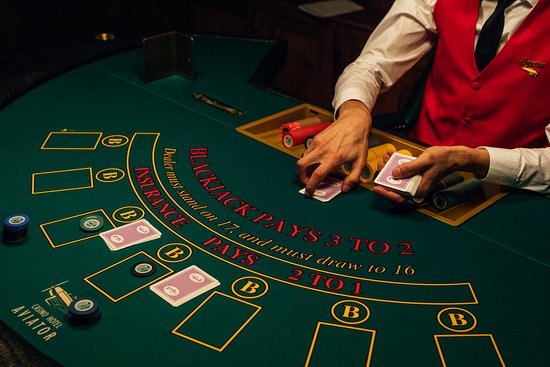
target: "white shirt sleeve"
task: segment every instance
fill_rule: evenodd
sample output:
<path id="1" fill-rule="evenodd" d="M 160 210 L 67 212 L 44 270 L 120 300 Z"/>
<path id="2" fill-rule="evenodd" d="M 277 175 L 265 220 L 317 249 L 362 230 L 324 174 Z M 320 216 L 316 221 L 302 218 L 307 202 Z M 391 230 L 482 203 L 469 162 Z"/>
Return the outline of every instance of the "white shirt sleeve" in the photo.
<path id="1" fill-rule="evenodd" d="M 433 17 L 433 10 L 436 0 L 396 0 L 387 14 L 368 39 L 360 55 L 354 62 L 347 66 L 337 81 L 333 103 L 334 110 L 347 100 L 353 99 L 361 101 L 371 110 L 379 93 L 388 89 L 434 46 L 436 31 L 435 23 Z"/>
<path id="2" fill-rule="evenodd" d="M 433 10 L 437 0 L 395 0 L 393 6 L 368 39 L 359 57 L 352 63 L 346 67 L 336 83 L 333 105 L 335 112 L 346 100 L 358 100 L 363 102 L 371 111 L 379 93 L 387 90 L 434 46 L 437 36 L 437 31 L 433 15 Z M 525 148 L 507 149 L 484 147 L 490 153 L 490 166 L 487 176 L 484 180 L 514 187 L 518 187 L 550 194 L 550 147 L 534 149 Z M 505 26 L 506 37 L 501 38 L 501 46 L 539 0 L 523 0 L 511 7 Z M 476 27 L 476 37 L 483 23 L 495 7 L 496 0 L 482 3 Z M 546 128 L 546 134 L 550 143 L 550 123 Z"/>
<path id="3" fill-rule="evenodd" d="M 527 148 L 505 149 L 489 147 L 482 147 L 489 152 L 490 158 L 490 164 L 488 174 L 483 180 L 513 187 L 526 189 L 543 193 L 550 194 L 550 147 L 542 148 Z M 547 137 L 550 143 L 550 123 L 545 129 Z"/>

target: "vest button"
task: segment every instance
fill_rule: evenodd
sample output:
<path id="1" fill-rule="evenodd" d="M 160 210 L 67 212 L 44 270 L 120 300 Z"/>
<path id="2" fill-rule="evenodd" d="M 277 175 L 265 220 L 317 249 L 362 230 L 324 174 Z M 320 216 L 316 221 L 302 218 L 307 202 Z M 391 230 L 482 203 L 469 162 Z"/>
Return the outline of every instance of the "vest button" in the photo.
<path id="1" fill-rule="evenodd" d="M 463 120 L 464 123 L 468 125 L 472 124 L 473 122 L 472 118 L 468 117 L 464 117 Z"/>
<path id="2" fill-rule="evenodd" d="M 479 90 L 481 85 L 480 84 L 479 82 L 473 82 L 471 85 L 472 89 L 475 90 Z"/>

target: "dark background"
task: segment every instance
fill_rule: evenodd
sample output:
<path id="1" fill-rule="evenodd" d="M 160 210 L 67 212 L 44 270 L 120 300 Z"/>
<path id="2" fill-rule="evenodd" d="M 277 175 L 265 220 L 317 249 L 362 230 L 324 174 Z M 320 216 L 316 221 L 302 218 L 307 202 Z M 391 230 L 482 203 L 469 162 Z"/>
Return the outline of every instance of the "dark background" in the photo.
<path id="1" fill-rule="evenodd" d="M 138 47 L 144 37 L 174 31 L 190 34 L 209 34 L 284 40 L 287 46 L 285 63 L 274 79 L 273 88 L 298 100 L 330 109 L 334 85 L 343 68 L 357 57 L 365 41 L 392 4 L 394 0 L 355 0 L 366 9 L 362 11 L 329 19 L 316 18 L 299 10 L 298 5 L 310 0 L 161 0 L 149 1 L 115 0 L 111 1 L 65 0 L 31 1 L 25 0 L 0 0 L 0 89 L 9 101 L 24 93 L 24 88 L 33 87 L 73 67 L 116 52 Z M 394 88 L 380 98 L 375 108 L 374 114 L 398 110 L 405 102 L 418 74 L 415 70 Z M 112 32 L 116 38 L 112 42 L 96 41 L 93 36 L 103 32 Z"/>

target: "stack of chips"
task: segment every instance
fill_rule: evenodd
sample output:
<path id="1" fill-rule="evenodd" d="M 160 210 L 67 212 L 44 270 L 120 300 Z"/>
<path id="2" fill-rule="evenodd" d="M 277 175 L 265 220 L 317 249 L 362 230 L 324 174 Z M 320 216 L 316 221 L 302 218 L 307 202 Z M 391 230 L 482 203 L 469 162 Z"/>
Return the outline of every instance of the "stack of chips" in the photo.
<path id="1" fill-rule="evenodd" d="M 96 322 L 100 319 L 101 315 L 101 309 L 98 301 L 95 298 L 87 297 L 85 298 L 75 299 L 70 303 L 69 308 L 69 318 L 71 323 L 75 325 L 80 325 L 91 324 Z"/>
<path id="2" fill-rule="evenodd" d="M 28 227 L 30 219 L 27 215 L 23 214 L 16 214 L 8 217 L 4 220 L 3 230 L 2 241 L 6 243 L 16 243 L 22 241 L 27 237 L 28 231 Z"/>
<path id="3" fill-rule="evenodd" d="M 437 193 L 443 190 L 451 187 L 460 183 L 464 181 L 463 175 L 459 172 L 454 172 L 444 177 L 439 181 L 435 183 L 430 193 L 426 199 L 422 198 L 413 198 L 412 201 L 417 204 L 422 204 L 431 201 L 433 196 Z"/>
<path id="4" fill-rule="evenodd" d="M 382 144 L 378 138 L 371 135 L 369 138 L 369 148 L 367 154 L 367 159 L 366 166 L 361 173 L 360 178 L 361 182 L 368 183 L 373 181 L 376 174 L 378 170 L 378 163 L 383 162 L 383 158 L 387 151 L 391 151 L 395 152 L 396 148 L 393 144 L 389 143 Z M 341 168 L 342 172 L 347 175 L 351 174 L 352 167 L 352 163 L 345 163 Z M 411 155 L 409 151 L 404 150 L 403 154 Z"/>
<path id="5" fill-rule="evenodd" d="M 484 194 L 483 186 L 480 180 L 473 178 L 461 182 L 435 193 L 432 197 L 432 203 L 438 211 L 442 211 L 451 208 L 474 197 L 481 196 Z"/>
<path id="6" fill-rule="evenodd" d="M 298 128 L 298 129 L 289 130 L 282 135 L 282 142 L 285 147 L 289 148 L 303 144 L 308 148 L 311 143 L 312 138 L 330 125 L 330 122 L 320 122 L 320 123 L 313 125 Z"/>

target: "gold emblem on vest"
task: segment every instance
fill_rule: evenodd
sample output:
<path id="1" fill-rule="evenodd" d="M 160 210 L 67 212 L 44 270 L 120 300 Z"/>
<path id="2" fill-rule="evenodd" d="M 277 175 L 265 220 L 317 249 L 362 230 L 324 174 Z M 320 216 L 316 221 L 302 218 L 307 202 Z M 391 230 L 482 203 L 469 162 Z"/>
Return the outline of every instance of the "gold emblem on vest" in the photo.
<path id="1" fill-rule="evenodd" d="M 522 68 L 522 70 L 529 74 L 531 77 L 535 78 L 537 77 L 539 72 L 538 68 L 542 69 L 545 67 L 545 63 L 527 59 L 524 58 L 519 61 L 519 64 Z"/>

